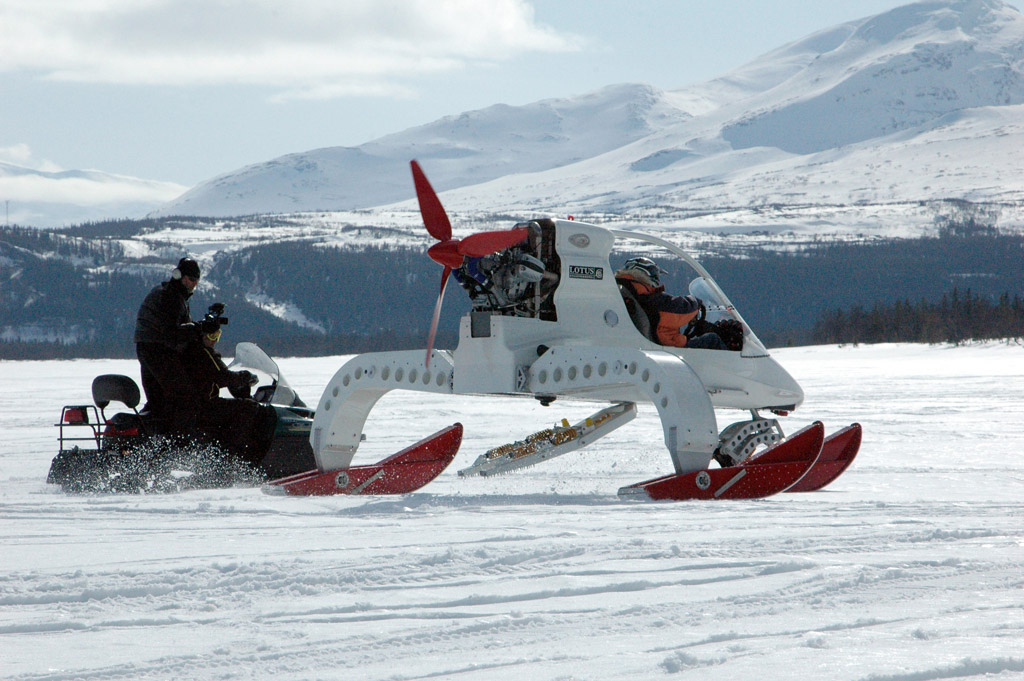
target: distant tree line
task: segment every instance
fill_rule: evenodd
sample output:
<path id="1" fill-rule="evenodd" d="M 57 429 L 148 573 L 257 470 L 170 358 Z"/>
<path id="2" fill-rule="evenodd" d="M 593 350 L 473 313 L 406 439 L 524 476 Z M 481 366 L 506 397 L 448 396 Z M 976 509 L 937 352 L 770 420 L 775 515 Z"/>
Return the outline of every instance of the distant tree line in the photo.
<path id="1" fill-rule="evenodd" d="M 306 241 L 274 243 L 222 255 L 215 264 L 211 276 L 222 289 L 263 294 L 276 301 L 293 301 L 307 319 L 320 325 L 328 336 L 348 334 L 353 336 L 370 337 L 393 331 L 426 336 L 440 284 L 441 270 L 420 249 L 372 247 L 353 249 Z M 464 297 L 455 292 L 446 301 L 442 323 L 447 330 L 454 330 L 459 317 L 470 307 Z"/>
<path id="2" fill-rule="evenodd" d="M 224 330 L 222 351 L 230 356 L 235 342 L 254 341 L 277 356 L 308 356 L 423 347 L 440 280 L 440 270 L 419 250 L 375 248 L 358 249 L 338 248 L 308 241 L 264 243 L 222 254 L 208 271 L 190 302 L 193 318 L 200 319 L 212 302 L 225 302 L 230 323 Z M 167 279 L 174 261 L 185 249 L 171 245 L 144 259 L 128 260 L 116 239 L 78 236 L 81 231 L 129 233 L 133 223 L 101 224 L 51 232 L 13 227 L 0 227 L 0 359 L 36 359 L 78 357 L 134 357 L 133 337 L 137 308 L 150 288 Z M 443 317 L 445 324 L 438 336 L 439 347 L 455 346 L 457 320 L 469 305 L 462 296 L 449 294 Z"/>
<path id="3" fill-rule="evenodd" d="M 891 342 L 944 343 L 960 344 L 972 340 L 1001 339 L 1024 339 L 1024 299 L 1004 293 L 995 301 L 975 294 L 969 289 L 963 291 L 955 288 L 938 302 L 920 301 L 916 303 L 905 300 L 886 305 L 875 304 L 869 309 L 856 305 L 846 310 L 837 309 L 822 315 L 816 323 L 810 335 L 811 343 L 818 344 L 875 343 Z"/>
<path id="4" fill-rule="evenodd" d="M 957 342 L 969 338 L 1020 337 L 1020 300 L 1024 295 L 1024 236 L 1004 234 L 975 222 L 968 219 L 949 220 L 933 238 L 810 243 L 786 252 L 752 249 L 729 253 L 711 240 L 701 248 L 718 254 L 700 258 L 767 346 L 894 340 L 913 342 Z M 417 248 L 344 248 L 316 239 L 256 243 L 218 256 L 191 302 L 193 317 L 200 318 L 212 302 L 225 302 L 231 322 L 224 330 L 223 351 L 229 355 L 235 341 L 252 340 L 278 356 L 338 354 L 423 347 L 440 281 L 440 269 Z M 0 358 L 134 357 L 132 338 L 136 309 L 148 290 L 165 278 L 184 249 L 179 245 L 159 246 L 142 260 L 124 253 L 120 238 L 169 226 L 172 218 L 155 223 L 123 221 L 52 231 L 0 227 Z M 452 348 L 457 343 L 458 320 L 470 307 L 458 286 L 449 283 L 436 346 Z M 667 257 L 659 260 L 669 272 L 662 277 L 671 293 L 685 293 L 689 277 Z"/>
<path id="5" fill-rule="evenodd" d="M 56 230 L 52 231 L 15 226 L 0 227 L 0 255 L 5 250 L 18 250 L 36 254 L 45 254 L 97 264 L 124 256 L 123 249 L 118 242 L 110 239 L 94 240 L 76 230 Z"/>
<path id="6" fill-rule="evenodd" d="M 743 258 L 714 256 L 701 260 L 764 341 L 770 345 L 805 344 L 812 341 L 809 333 L 821 316 L 834 311 L 892 305 L 896 300 L 939 301 L 956 287 L 961 291 L 970 288 L 974 296 L 995 303 L 1003 293 L 1024 296 L 1024 236 L 982 232 L 963 237 L 944 234 L 940 237 L 913 239 L 881 239 L 865 242 L 811 244 L 799 251 L 750 254 Z M 684 286 L 682 281 L 669 287 Z"/>

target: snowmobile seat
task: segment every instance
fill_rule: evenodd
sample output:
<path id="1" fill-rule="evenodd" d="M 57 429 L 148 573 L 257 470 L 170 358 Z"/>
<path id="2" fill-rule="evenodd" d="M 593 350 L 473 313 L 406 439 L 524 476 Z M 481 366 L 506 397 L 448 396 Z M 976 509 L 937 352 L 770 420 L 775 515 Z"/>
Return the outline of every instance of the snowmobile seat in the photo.
<path id="1" fill-rule="evenodd" d="M 619 284 L 618 288 L 622 297 L 631 320 L 639 332 L 646 338 L 656 342 L 651 322 L 646 312 L 642 307 L 634 294 L 627 285 Z"/>
<path id="2" fill-rule="evenodd" d="M 129 409 L 134 410 L 138 405 L 138 400 L 142 397 L 134 380 L 119 374 L 104 374 L 92 379 L 92 398 L 101 413 L 112 401 L 119 402 Z"/>
<path id="3" fill-rule="evenodd" d="M 141 416 L 124 412 L 119 412 L 111 417 L 107 422 L 108 427 L 104 434 L 107 438 L 113 435 L 137 435 L 145 432 L 145 428 Z"/>
<path id="4" fill-rule="evenodd" d="M 105 409 L 111 401 L 121 402 L 133 410 L 138 406 L 141 396 L 138 386 L 131 378 L 123 375 L 115 375 L 109 374 L 97 376 L 92 383 L 92 394 L 94 402 L 101 410 Z"/>
<path id="5" fill-rule="evenodd" d="M 141 396 L 138 385 L 129 376 L 108 374 L 97 376 L 92 383 L 93 401 L 100 410 L 100 414 L 104 422 L 108 421 L 104 411 L 107 406 L 113 401 L 122 403 L 132 410 L 141 424 L 141 416 L 136 408 L 140 402 Z"/>
<path id="6" fill-rule="evenodd" d="M 142 417 L 137 413 L 118 412 L 105 421 L 101 446 L 101 450 L 108 452 L 124 453 L 139 441 L 140 436 L 144 437 L 149 435 L 148 430 L 143 422 Z"/>

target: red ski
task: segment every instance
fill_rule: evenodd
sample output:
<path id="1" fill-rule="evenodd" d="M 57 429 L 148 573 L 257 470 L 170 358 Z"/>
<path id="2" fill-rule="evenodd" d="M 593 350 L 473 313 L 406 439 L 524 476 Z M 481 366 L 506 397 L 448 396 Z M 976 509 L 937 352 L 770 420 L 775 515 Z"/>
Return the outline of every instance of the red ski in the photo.
<path id="1" fill-rule="evenodd" d="M 329 471 L 313 470 L 269 482 L 262 487 L 265 493 L 276 495 L 316 496 L 341 494 L 364 495 L 404 494 L 415 491 L 435 479 L 453 460 L 461 444 L 463 426 L 457 423 L 375 464 L 355 466 L 343 469 Z"/>
<path id="2" fill-rule="evenodd" d="M 652 500 L 729 499 L 748 499 L 766 497 L 783 491 L 797 483 L 812 467 L 818 459 L 824 442 L 824 427 L 820 422 L 816 422 L 738 466 L 669 475 L 621 488 L 617 494 L 624 499 Z"/>
<path id="3" fill-rule="evenodd" d="M 834 433 L 825 439 L 820 457 L 808 473 L 785 492 L 806 492 L 815 491 L 823 488 L 835 480 L 850 466 L 857 454 L 861 445 L 862 433 L 861 425 L 855 423 Z"/>

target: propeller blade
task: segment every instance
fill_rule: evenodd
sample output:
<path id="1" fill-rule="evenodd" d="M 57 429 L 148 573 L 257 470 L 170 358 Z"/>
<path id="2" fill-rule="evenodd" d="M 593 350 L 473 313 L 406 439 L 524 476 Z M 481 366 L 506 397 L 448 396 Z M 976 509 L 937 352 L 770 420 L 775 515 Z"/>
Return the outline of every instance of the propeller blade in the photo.
<path id="1" fill-rule="evenodd" d="M 443 271 L 439 295 L 433 313 L 427 344 L 425 361 L 425 365 L 429 368 L 429 362 L 435 339 L 446 285 L 452 270 L 451 266 L 445 266 Z"/>
<path id="2" fill-rule="evenodd" d="M 411 167 L 422 219 L 427 230 L 438 241 L 450 241 L 452 233 L 450 221 L 440 201 L 416 160 L 412 160 Z"/>
<path id="3" fill-rule="evenodd" d="M 506 249 L 525 240 L 529 235 L 528 229 L 521 227 L 509 230 L 482 232 L 473 234 L 459 241 L 457 249 L 460 254 L 470 257 L 480 257 Z"/>

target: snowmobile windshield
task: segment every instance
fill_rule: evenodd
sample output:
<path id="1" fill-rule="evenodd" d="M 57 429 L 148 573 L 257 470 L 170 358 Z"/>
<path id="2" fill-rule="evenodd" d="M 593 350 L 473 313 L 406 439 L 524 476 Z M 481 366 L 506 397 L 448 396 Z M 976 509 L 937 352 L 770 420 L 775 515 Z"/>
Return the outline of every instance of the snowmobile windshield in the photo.
<path id="1" fill-rule="evenodd" d="M 260 378 L 269 380 L 269 385 L 263 385 L 258 388 L 255 394 L 257 401 L 289 407 L 305 405 L 281 374 L 278 366 L 274 360 L 270 357 L 255 343 L 245 342 L 236 344 L 234 358 L 228 368 L 234 371 L 248 370 L 257 374 Z"/>
<path id="2" fill-rule="evenodd" d="M 247 342 L 236 343 L 234 359 L 229 366 L 232 370 L 255 370 L 268 375 L 276 382 L 280 377 L 279 369 L 275 361 L 271 358 L 255 343 Z"/>
<path id="3" fill-rule="evenodd" d="M 743 323 L 744 331 L 743 356 L 759 356 L 768 354 L 764 346 L 756 336 L 730 301 L 726 298 L 717 284 L 701 276 L 692 280 L 689 285 L 689 293 L 698 298 L 704 303 L 707 313 L 707 321 L 712 323 L 728 319 L 736 320 Z"/>

